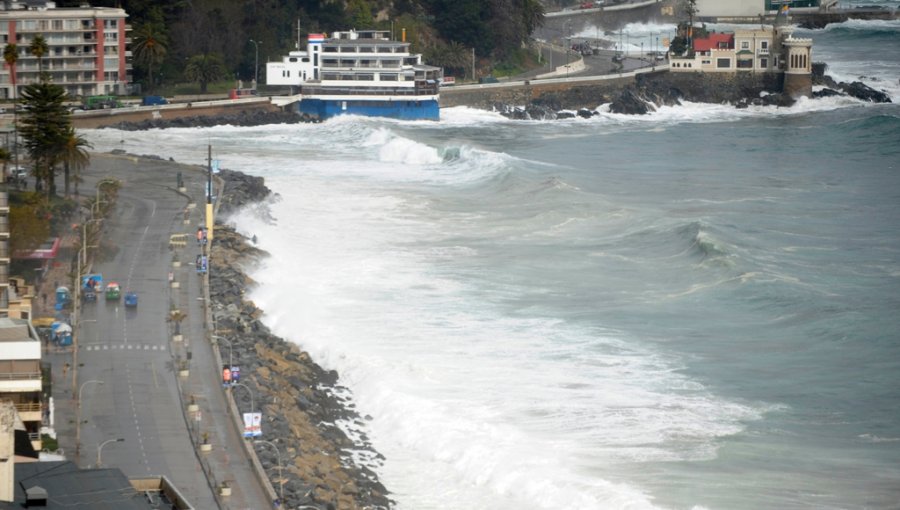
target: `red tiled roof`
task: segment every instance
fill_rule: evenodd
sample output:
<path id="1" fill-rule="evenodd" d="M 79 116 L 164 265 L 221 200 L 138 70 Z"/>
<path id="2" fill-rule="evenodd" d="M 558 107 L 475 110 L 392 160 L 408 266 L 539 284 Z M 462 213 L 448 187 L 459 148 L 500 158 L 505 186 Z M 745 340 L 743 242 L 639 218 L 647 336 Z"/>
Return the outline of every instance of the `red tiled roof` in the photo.
<path id="1" fill-rule="evenodd" d="M 707 51 L 713 49 L 720 49 L 720 43 L 725 43 L 724 46 L 730 49 L 734 49 L 734 34 L 716 33 L 711 33 L 708 38 L 700 39 L 694 39 L 693 46 L 695 51 Z"/>

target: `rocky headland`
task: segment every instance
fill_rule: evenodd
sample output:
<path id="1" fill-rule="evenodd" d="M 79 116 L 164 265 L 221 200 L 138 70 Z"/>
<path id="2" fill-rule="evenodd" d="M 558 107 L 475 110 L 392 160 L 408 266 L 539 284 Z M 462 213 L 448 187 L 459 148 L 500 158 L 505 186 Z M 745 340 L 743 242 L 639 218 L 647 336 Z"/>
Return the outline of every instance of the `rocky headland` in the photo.
<path id="1" fill-rule="evenodd" d="M 228 225 L 217 222 L 215 241 L 211 254 L 211 265 L 218 269 L 210 274 L 210 294 L 212 310 L 218 334 L 229 339 L 234 363 L 241 367 L 241 382 L 251 387 L 263 414 L 267 436 L 276 438 L 283 458 L 285 509 L 302 507 L 351 509 L 374 508 L 389 508 L 394 504 L 372 468 L 379 465 L 384 458 L 371 447 L 365 432 L 367 417 L 360 416 L 349 397 L 349 391 L 341 386 L 338 373 L 324 369 L 296 344 L 276 336 L 260 320 L 264 312 L 245 298 L 246 290 L 255 284 L 243 271 L 267 255 Z M 273 196 L 261 178 L 223 169 L 218 176 L 225 182 L 219 205 L 219 216 L 224 217 L 244 207 L 258 205 L 264 211 L 264 203 Z M 274 487 L 279 488 L 278 461 L 271 448 L 257 448 L 256 452 Z M 247 392 L 233 393 L 241 410 L 250 408 Z"/>
<path id="2" fill-rule="evenodd" d="M 542 94 L 524 104 L 505 102 L 493 103 L 492 108 L 507 117 L 517 119 L 547 120 L 598 116 L 597 106 L 608 104 L 611 113 L 639 115 L 651 113 L 661 106 L 679 105 L 684 101 L 719 104 L 727 103 L 739 108 L 746 108 L 751 105 L 789 107 L 796 102 L 794 98 L 780 92 L 781 84 L 778 75 L 741 73 L 736 75 L 709 73 L 683 73 L 657 72 L 637 76 L 634 83 L 613 90 L 591 86 L 573 87 L 563 91 Z M 814 98 L 832 96 L 847 96 L 870 102 L 882 103 L 891 102 L 890 96 L 859 81 L 849 83 L 836 81 L 825 73 L 825 64 L 814 64 L 813 69 L 813 85 L 824 87 L 812 94 Z"/>

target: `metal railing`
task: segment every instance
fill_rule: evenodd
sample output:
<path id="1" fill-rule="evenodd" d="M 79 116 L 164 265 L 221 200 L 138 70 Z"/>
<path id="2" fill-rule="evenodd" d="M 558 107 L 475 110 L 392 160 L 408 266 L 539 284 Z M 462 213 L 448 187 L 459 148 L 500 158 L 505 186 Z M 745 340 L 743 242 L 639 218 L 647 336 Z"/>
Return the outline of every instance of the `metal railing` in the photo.
<path id="1" fill-rule="evenodd" d="M 12 372 L 0 373 L 0 380 L 37 380 L 41 379 L 41 372 Z"/>
<path id="2" fill-rule="evenodd" d="M 390 88 L 392 89 L 360 87 L 350 88 L 315 87 L 305 86 L 301 88 L 301 95 L 364 95 L 387 96 L 410 96 L 433 95 L 438 93 L 438 87 Z"/>
<path id="3" fill-rule="evenodd" d="M 32 402 L 28 403 L 15 403 L 14 405 L 16 409 L 19 413 L 30 412 L 39 412 L 43 409 L 42 403 L 38 402 Z"/>

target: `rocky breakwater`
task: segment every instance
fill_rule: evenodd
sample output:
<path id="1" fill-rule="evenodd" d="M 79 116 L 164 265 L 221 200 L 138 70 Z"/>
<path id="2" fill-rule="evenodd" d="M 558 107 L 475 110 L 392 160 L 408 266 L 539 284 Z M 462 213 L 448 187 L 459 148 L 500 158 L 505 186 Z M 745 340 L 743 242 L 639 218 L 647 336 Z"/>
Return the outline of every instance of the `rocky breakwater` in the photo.
<path id="1" fill-rule="evenodd" d="M 279 478 L 278 459 L 272 448 L 260 444 L 255 450 L 277 493 L 283 484 L 285 508 L 355 509 L 392 507 L 393 503 L 374 470 L 384 459 L 372 448 L 365 434 L 365 418 L 355 411 L 347 389 L 341 386 L 338 373 L 322 368 L 298 345 L 276 336 L 260 320 L 264 312 L 245 298 L 245 291 L 255 283 L 241 271 L 265 257 L 265 253 L 227 225 L 217 224 L 211 258 L 210 291 L 212 312 L 219 335 L 229 340 L 234 364 L 240 366 L 240 381 L 252 389 L 257 407 L 263 414 L 263 436 L 277 445 L 281 455 L 283 478 Z M 225 184 L 219 208 L 220 216 L 257 203 L 271 194 L 261 178 L 224 170 L 219 175 Z M 248 392 L 234 392 L 234 396 L 242 412 L 250 409 Z M 227 352 L 225 344 L 219 343 L 223 353 Z"/>
<path id="2" fill-rule="evenodd" d="M 614 91 L 599 87 L 574 87 L 568 90 L 542 94 L 524 105 L 514 105 L 506 103 L 494 103 L 493 109 L 510 118 L 518 119 L 549 120 L 577 117 L 590 117 L 598 114 L 599 105 L 608 105 L 608 111 L 612 113 L 640 115 L 651 113 L 661 106 L 679 105 L 684 101 L 719 104 L 727 103 L 739 108 L 746 108 L 750 106 L 768 106 L 791 107 L 797 100 L 782 92 L 781 75 L 774 73 L 686 73 L 656 72 L 637 76 L 633 84 L 629 84 Z M 838 82 L 824 74 L 826 64 L 815 64 L 813 70 L 813 84 L 823 87 L 813 94 L 814 98 L 829 96 L 847 96 L 870 102 L 892 102 L 886 93 L 872 88 L 859 81 L 850 83 Z"/>

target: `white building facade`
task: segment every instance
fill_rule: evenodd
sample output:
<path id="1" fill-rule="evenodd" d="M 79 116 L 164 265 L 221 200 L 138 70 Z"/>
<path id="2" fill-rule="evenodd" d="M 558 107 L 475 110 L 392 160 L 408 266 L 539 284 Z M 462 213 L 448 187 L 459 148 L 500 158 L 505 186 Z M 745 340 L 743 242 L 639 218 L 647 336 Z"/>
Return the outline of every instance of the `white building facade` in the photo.
<path id="1" fill-rule="evenodd" d="M 698 10 L 697 17 L 702 18 L 755 17 L 776 12 L 786 6 L 794 12 L 815 12 L 832 9 L 836 6 L 838 0 L 697 0 L 696 5 Z"/>
<path id="2" fill-rule="evenodd" d="M 17 44 L 18 60 L 12 68 L 3 61 L 0 73 L 0 97 L 7 99 L 19 98 L 22 87 L 39 81 L 41 66 L 52 82 L 63 87 L 71 98 L 95 95 L 127 94 L 132 77 L 131 53 L 128 48 L 130 27 L 126 23 L 127 14 L 124 9 L 95 7 L 71 8 L 56 8 L 54 2 L 6 2 L 0 8 L 0 52 L 9 44 Z M 40 60 L 31 53 L 30 46 L 39 34 L 45 39 L 49 50 Z M 13 85 L 19 90 L 14 93 Z"/>
<path id="3" fill-rule="evenodd" d="M 12 402 L 29 435 L 33 446 L 40 452 L 41 444 L 40 432 L 43 418 L 42 394 L 43 386 L 41 364 L 41 340 L 29 321 L 25 319 L 0 318 L 0 400 Z"/>

